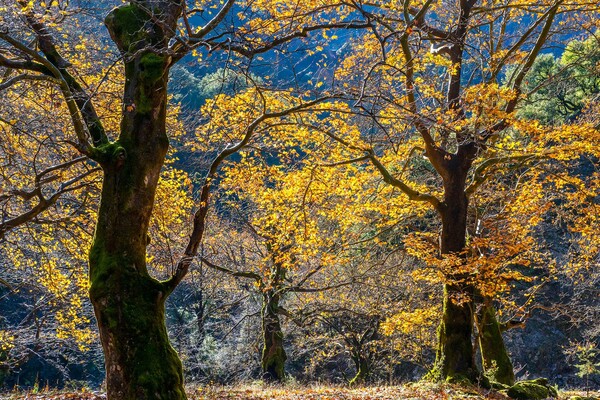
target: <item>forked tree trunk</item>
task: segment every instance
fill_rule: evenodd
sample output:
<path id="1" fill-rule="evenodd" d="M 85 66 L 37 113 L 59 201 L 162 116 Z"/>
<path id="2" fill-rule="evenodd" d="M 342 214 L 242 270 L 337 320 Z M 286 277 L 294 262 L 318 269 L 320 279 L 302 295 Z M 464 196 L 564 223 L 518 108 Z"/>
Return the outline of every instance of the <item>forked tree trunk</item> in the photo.
<path id="1" fill-rule="evenodd" d="M 356 374 L 349 382 L 350 385 L 363 384 L 367 382 L 371 373 L 372 367 L 372 360 L 371 353 L 369 350 L 370 343 L 378 339 L 379 332 L 378 334 L 380 320 L 379 317 L 375 317 L 371 322 L 372 326 L 368 327 L 361 335 L 357 336 L 352 335 L 346 339 L 346 343 L 350 346 L 351 356 L 357 370 Z"/>
<path id="2" fill-rule="evenodd" d="M 98 147 L 93 156 L 102 166 L 104 173 L 102 195 L 94 241 L 90 254 L 90 295 L 97 319 L 102 345 L 104 349 L 108 400 L 166 399 L 171 400 L 185 399 L 181 362 L 169 342 L 165 322 L 165 304 L 170 288 L 149 276 L 146 263 L 147 233 L 160 172 L 168 149 L 168 140 L 165 130 L 169 58 L 159 52 L 167 46 L 168 37 L 162 29 L 173 28 L 181 10 L 175 1 L 162 1 L 139 5 L 124 5 L 112 11 L 106 19 L 106 24 L 113 39 L 123 54 L 126 78 L 123 115 L 120 136 L 116 142 Z M 155 18 L 161 18 L 164 28 L 154 24 Z"/>
<path id="3" fill-rule="evenodd" d="M 370 361 L 360 353 L 356 353 L 352 355 L 352 359 L 355 365 L 357 371 L 356 374 L 349 382 L 350 385 L 359 385 L 364 384 L 367 380 L 371 372 L 370 367 Z"/>
<path id="4" fill-rule="evenodd" d="M 513 365 L 507 351 L 502 335 L 502 329 L 496 318 L 496 310 L 490 301 L 485 301 L 477 313 L 477 324 L 479 331 L 478 339 L 482 360 L 482 365 L 486 376 L 495 382 L 511 386 L 515 384 L 515 378 Z"/>
<path id="5" fill-rule="evenodd" d="M 280 298 L 279 294 L 275 293 L 271 290 L 267 290 L 263 295 L 262 319 L 263 339 L 263 346 L 261 364 L 264 380 L 270 382 L 282 382 L 285 377 L 285 362 L 287 358 L 283 344 L 284 335 L 282 330 L 278 311 Z"/>
<path id="6" fill-rule="evenodd" d="M 472 298 L 473 289 L 464 281 L 466 277 L 458 273 L 447 276 L 448 282 L 444 286 L 443 312 L 442 320 L 438 329 L 438 345 L 435 364 L 432 374 L 435 379 L 450 381 L 466 381 L 475 382 L 478 378 L 478 372 L 475 363 L 472 340 L 473 324 Z M 459 254 L 466 248 L 466 234 L 468 199 L 465 193 L 466 167 L 457 166 L 449 169 L 449 175 L 445 180 L 445 198 L 440 211 L 442 219 L 441 254 Z"/>

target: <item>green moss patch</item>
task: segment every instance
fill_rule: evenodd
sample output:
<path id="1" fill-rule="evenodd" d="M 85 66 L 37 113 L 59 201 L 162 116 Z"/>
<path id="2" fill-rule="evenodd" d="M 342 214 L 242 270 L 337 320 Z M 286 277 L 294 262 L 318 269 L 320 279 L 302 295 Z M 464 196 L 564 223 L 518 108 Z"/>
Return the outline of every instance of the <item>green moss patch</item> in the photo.
<path id="1" fill-rule="evenodd" d="M 144 27 L 149 17 L 146 12 L 139 7 L 133 4 L 128 4 L 114 9 L 105 19 L 105 23 L 115 37 L 116 42 L 120 44 L 122 51 L 131 52 L 137 46 L 135 45 L 145 38 Z"/>
<path id="2" fill-rule="evenodd" d="M 99 163 L 103 165 L 107 165 L 126 158 L 126 152 L 123 146 L 117 141 L 116 142 L 103 144 L 96 147 L 92 150 L 91 158 Z"/>
<path id="3" fill-rule="evenodd" d="M 152 53 L 145 53 L 140 59 L 140 66 L 141 72 L 140 76 L 144 82 L 149 84 L 154 83 L 160 79 L 164 75 L 165 71 L 166 63 L 165 57 Z"/>
<path id="4" fill-rule="evenodd" d="M 524 400 L 539 400 L 558 396 L 556 389 L 548 384 L 548 380 L 544 378 L 537 378 L 539 379 L 518 382 L 507 390 L 507 395 L 513 399 Z"/>

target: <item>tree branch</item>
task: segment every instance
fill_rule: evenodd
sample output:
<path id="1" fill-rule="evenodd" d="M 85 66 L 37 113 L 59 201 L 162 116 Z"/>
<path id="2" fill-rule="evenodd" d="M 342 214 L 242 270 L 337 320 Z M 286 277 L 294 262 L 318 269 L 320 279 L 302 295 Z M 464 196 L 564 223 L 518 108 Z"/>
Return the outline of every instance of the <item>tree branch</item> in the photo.
<path id="1" fill-rule="evenodd" d="M 262 280 L 259 274 L 249 271 L 236 271 L 213 263 L 204 257 L 202 257 L 201 262 L 211 268 L 216 270 L 230 275 L 234 277 L 240 277 L 252 279 L 256 280 L 260 284 Z"/>
<path id="2" fill-rule="evenodd" d="M 0 31 L 0 38 L 10 44 L 17 49 L 34 59 L 48 69 L 53 76 L 59 81 L 59 86 L 67 105 L 78 141 L 76 148 L 83 154 L 90 156 L 92 152 L 92 147 L 87 140 L 91 135 L 83 119 L 70 87 L 60 70 L 51 62 L 27 46 L 6 33 Z"/>
<path id="3" fill-rule="evenodd" d="M 472 181 L 465 190 L 466 195 L 470 196 L 484 183 L 488 180 L 490 176 L 485 174 L 486 171 L 493 166 L 505 163 L 521 161 L 520 165 L 533 160 L 541 160 L 548 157 L 545 155 L 529 155 L 510 156 L 497 158 L 492 158 L 485 161 L 476 168 L 474 172 Z"/>
<path id="4" fill-rule="evenodd" d="M 77 81 L 67 70 L 72 64 L 64 59 L 55 46 L 53 37 L 47 27 L 30 12 L 25 14 L 26 22 L 36 34 L 40 49 L 51 64 L 57 68 L 63 80 L 68 87 L 86 125 L 95 146 L 108 143 L 108 138 L 103 126 L 93 105 L 90 97 Z M 28 4 L 24 0 L 19 0 L 20 5 L 24 7 Z"/>
<path id="5" fill-rule="evenodd" d="M 99 171 L 99 167 L 88 170 L 61 184 L 58 189 L 47 198 L 42 195 L 41 187 L 37 186 L 32 192 L 27 192 L 38 197 L 39 201 L 36 205 L 27 211 L 13 218 L 0 223 L 0 241 L 8 231 L 26 223 L 31 221 L 43 212 L 56 203 L 63 194 L 79 189 L 86 184 L 73 186 L 76 183 L 82 180 L 93 173 Z M 82 159 L 76 159 L 58 166 L 52 167 L 43 172 L 36 177 L 36 185 L 39 184 L 39 177 L 44 175 L 53 170 L 63 167 L 68 166 L 80 161 Z"/>
<path id="6" fill-rule="evenodd" d="M 556 2 L 554 6 L 548 11 L 546 22 L 534 46 L 528 55 L 526 61 L 520 69 L 512 84 L 512 88 L 516 93 L 514 98 L 510 101 L 508 103 L 505 110 L 506 113 L 510 113 L 514 111 L 519 100 L 520 95 L 522 91 L 521 85 L 525 77 L 534 63 L 543 47 L 548 37 L 556 15 L 560 6 L 563 1 L 561 0 Z"/>
<path id="7" fill-rule="evenodd" d="M 199 40 L 205 37 L 209 33 L 215 29 L 223 20 L 229 12 L 235 3 L 235 0 L 228 0 L 227 2 L 215 16 L 215 17 L 197 32 L 195 33 L 188 31 L 191 39 L 195 40 Z M 187 21 L 187 16 L 184 16 L 185 20 Z M 189 29 L 189 24 L 187 26 Z"/>
<path id="8" fill-rule="evenodd" d="M 370 27 L 372 24 L 356 21 L 351 22 L 322 24 L 303 28 L 292 33 L 273 40 L 270 42 L 254 49 L 245 47 L 241 45 L 232 44 L 228 41 L 226 42 L 216 43 L 213 47 L 213 49 L 227 49 L 240 54 L 248 58 L 252 58 L 256 55 L 264 53 L 278 46 L 297 38 L 307 37 L 309 33 L 320 30 L 331 29 L 362 29 Z"/>
<path id="9" fill-rule="evenodd" d="M 10 78 L 1 83 L 0 84 L 0 90 L 4 90 L 14 85 L 19 82 L 24 81 L 45 81 L 60 85 L 60 82 L 54 78 L 50 76 L 44 75 L 21 74 Z"/>
<path id="10" fill-rule="evenodd" d="M 369 158 L 374 166 L 375 166 L 382 176 L 385 182 L 399 189 L 408 196 L 410 200 L 417 201 L 423 201 L 428 202 L 433 205 L 434 208 L 439 211 L 441 206 L 440 201 L 435 196 L 428 194 L 416 191 L 400 180 L 392 176 L 390 172 L 385 167 L 377 158 L 371 150 L 369 153 Z"/>
<path id="11" fill-rule="evenodd" d="M 176 270 L 173 276 L 168 280 L 164 282 L 164 284 L 168 293 L 172 292 L 181 281 L 185 277 L 203 239 L 205 228 L 205 224 L 209 208 L 210 197 L 213 181 L 222 162 L 232 155 L 236 153 L 246 146 L 252 138 L 256 130 L 260 124 L 269 119 L 283 117 L 294 113 L 303 111 L 324 101 L 334 98 L 336 96 L 326 96 L 277 112 L 273 112 L 269 113 L 265 112 L 249 124 L 241 140 L 233 146 L 228 146 L 217 155 L 211 164 L 207 173 L 201 190 L 199 207 L 195 213 L 192 231 L 182 258 L 178 262 Z"/>

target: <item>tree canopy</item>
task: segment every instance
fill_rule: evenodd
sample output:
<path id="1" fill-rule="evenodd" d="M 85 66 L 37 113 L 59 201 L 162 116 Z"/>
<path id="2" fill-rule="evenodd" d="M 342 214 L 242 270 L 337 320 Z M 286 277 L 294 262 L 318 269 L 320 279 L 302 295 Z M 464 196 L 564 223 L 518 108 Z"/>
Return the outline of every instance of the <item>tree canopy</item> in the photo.
<path id="1" fill-rule="evenodd" d="M 185 399 L 184 366 L 192 378 L 212 378 L 218 369 L 203 356 L 219 342 L 255 353 L 260 378 L 282 382 L 301 367 L 307 377 L 329 362 L 351 385 L 398 375 L 403 366 L 432 380 L 520 391 L 506 338 L 508 329 L 525 326 L 537 309 L 554 316 L 581 316 L 572 325 L 589 326 L 598 298 L 581 301 L 597 282 L 600 228 L 598 214 L 600 175 L 598 5 L 588 1 L 434 1 L 334 2 L 141 0 L 118 2 L 0 0 L 0 253 L 2 300 L 18 312 L 0 319 L 0 374 L 4 378 L 37 359 L 53 363 L 64 377 L 87 353 L 102 349 L 108 399 Z M 577 328 L 587 365 L 600 336 L 594 330 Z M 234 342 L 229 333 L 245 329 L 246 342 Z M 532 382 L 551 394 L 548 384 Z M 565 294 L 551 296 L 553 285 Z M 60 346 L 70 349 L 61 361 Z"/>

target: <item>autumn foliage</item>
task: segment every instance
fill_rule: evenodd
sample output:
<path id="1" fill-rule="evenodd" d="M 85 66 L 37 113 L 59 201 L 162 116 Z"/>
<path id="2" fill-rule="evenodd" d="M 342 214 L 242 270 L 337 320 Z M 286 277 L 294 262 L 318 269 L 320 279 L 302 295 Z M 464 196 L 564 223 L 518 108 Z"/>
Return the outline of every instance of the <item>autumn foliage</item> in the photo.
<path id="1" fill-rule="evenodd" d="M 374 382 L 394 383 L 419 378 L 492 390 L 475 396 L 519 396 L 522 389 L 553 395 L 555 388 L 544 379 L 515 383 L 537 370 L 523 370 L 528 337 L 544 335 L 538 318 L 553 319 L 562 333 L 564 360 L 584 357 L 591 366 L 600 337 L 596 325 L 599 247 L 600 65 L 597 4 L 587 1 L 414 1 L 350 2 L 242 0 L 96 2 L 0 0 L 0 308 L 11 311 L 0 318 L 0 384 L 39 387 L 41 380 L 60 386 L 94 376 L 112 399 L 195 399 L 184 381 L 231 383 L 256 379 L 280 383 L 292 380 L 348 383 L 364 399 L 411 395 L 422 388 L 354 388 Z M 441 385 L 416 396 L 442 397 L 459 387 Z M 314 396 L 337 398 L 337 389 L 320 389 Z M 589 367 L 584 378 L 586 387 L 598 369 Z"/>

